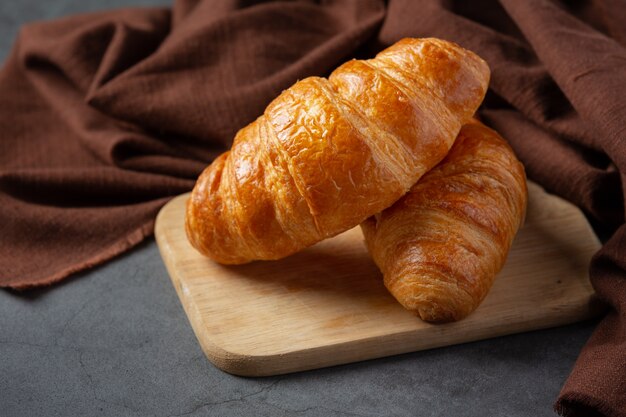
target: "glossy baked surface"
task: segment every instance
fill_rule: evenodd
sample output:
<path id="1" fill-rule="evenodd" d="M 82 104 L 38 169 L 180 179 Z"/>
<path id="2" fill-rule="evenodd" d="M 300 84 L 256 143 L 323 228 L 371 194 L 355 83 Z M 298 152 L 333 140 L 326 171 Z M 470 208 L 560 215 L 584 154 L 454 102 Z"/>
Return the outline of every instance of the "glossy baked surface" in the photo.
<path id="1" fill-rule="evenodd" d="M 405 194 L 416 181 L 447 154 L 460 128 L 473 114 L 483 99 L 489 80 L 488 66 L 479 57 L 455 44 L 435 39 L 404 39 L 367 61 L 350 61 L 336 69 L 328 79 L 312 77 L 299 81 L 274 100 L 257 120 L 239 131 L 231 149 L 211 164 L 199 178 L 187 206 L 186 228 L 191 244 L 203 254 L 221 263 L 236 264 L 258 259 L 279 259 L 357 225 L 368 217 L 388 207 Z"/>
<path id="2" fill-rule="evenodd" d="M 527 190 L 524 169 L 506 142 L 494 131 L 476 122 L 464 126 L 449 154 L 439 165 L 429 172 L 401 199 L 391 207 L 361 224 L 370 254 L 383 272 L 386 287 L 405 308 L 416 313 L 424 320 L 437 322 L 459 320 L 475 310 L 491 288 L 494 278 L 504 264 L 513 239 L 523 221 L 527 200 Z"/>

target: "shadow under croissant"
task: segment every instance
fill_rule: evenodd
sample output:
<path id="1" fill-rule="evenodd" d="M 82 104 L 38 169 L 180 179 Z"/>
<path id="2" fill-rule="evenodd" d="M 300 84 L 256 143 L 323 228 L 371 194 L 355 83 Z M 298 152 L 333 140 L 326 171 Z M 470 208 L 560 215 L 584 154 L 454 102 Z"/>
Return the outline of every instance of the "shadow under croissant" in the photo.
<path id="1" fill-rule="evenodd" d="M 311 292 L 325 296 L 332 294 L 338 303 L 362 304 L 363 308 L 374 307 L 378 310 L 385 307 L 396 310 L 400 306 L 384 287 L 382 275 L 366 250 L 359 227 L 337 237 L 327 240 L 281 260 L 273 261 L 259 261 L 237 266 L 220 266 L 239 279 L 267 285 L 266 292 L 274 294 L 277 289 L 293 294 L 301 292 Z M 580 244 L 572 235 L 552 226 L 551 217 L 559 215 L 557 210 L 544 210 L 545 205 L 537 205 L 531 200 L 528 207 L 528 216 L 533 218 L 532 222 L 527 222 L 514 241 L 511 251 L 516 253 L 509 260 L 499 275 L 513 273 L 519 280 L 534 274 L 545 264 L 546 271 L 552 269 L 555 264 L 568 265 L 568 269 L 584 271 L 588 268 L 587 259 L 581 259 Z M 561 282 L 559 276 L 548 276 L 555 281 L 555 292 Z M 531 254 L 537 248 L 543 248 L 541 254 Z M 499 285 L 497 275 L 494 286 Z"/>
<path id="2" fill-rule="evenodd" d="M 382 274 L 369 255 L 363 242 L 356 243 L 340 252 L 322 242 L 281 260 L 271 261 L 258 261 L 247 264 L 234 266 L 221 266 L 242 279 L 259 282 L 270 283 L 283 288 L 290 293 L 297 293 L 302 291 L 311 290 L 321 293 L 330 293 L 342 298 L 349 302 L 357 302 L 362 299 L 371 302 L 378 299 L 377 304 L 397 303 L 384 287 Z M 347 233 L 358 233 L 356 230 Z"/>

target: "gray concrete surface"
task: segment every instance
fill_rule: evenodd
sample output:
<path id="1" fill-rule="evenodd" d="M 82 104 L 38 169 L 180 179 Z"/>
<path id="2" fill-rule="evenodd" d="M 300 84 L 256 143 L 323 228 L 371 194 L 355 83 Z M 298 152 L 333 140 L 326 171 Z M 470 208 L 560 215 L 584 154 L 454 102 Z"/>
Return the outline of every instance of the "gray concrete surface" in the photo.
<path id="1" fill-rule="evenodd" d="M 236 377 L 219 371 L 206 360 L 198 345 L 159 256 L 156 244 L 152 240 L 116 260 L 50 289 L 21 294 L 0 290 L 0 416 L 324 416 L 554 416 L 552 405 L 581 348 L 593 329 L 592 322 L 336 367 L 277 377 L 255 379 Z M 29 0 L 13 1 L 3 0 L 0 4 L 0 60 L 4 59 L 20 24 L 36 19 L 49 18 L 75 12 L 131 5 L 168 3 L 154 0 L 61 1 Z"/>

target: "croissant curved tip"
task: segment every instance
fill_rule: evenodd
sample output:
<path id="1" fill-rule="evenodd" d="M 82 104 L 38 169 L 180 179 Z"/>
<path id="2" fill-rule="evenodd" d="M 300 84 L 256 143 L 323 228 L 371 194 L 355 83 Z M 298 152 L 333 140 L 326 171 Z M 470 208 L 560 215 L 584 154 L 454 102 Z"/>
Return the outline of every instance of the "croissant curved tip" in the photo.
<path id="1" fill-rule="evenodd" d="M 435 304 L 421 306 L 414 312 L 424 321 L 431 323 L 442 324 L 461 320 L 469 315 L 470 312 L 449 309 L 443 308 Z"/>

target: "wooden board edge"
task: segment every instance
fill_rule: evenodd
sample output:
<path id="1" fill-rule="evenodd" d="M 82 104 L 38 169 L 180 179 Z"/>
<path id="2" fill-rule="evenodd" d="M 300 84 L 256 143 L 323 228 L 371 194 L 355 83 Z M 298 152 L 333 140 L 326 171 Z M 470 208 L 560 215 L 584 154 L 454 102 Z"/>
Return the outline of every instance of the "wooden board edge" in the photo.
<path id="1" fill-rule="evenodd" d="M 419 335 L 412 331 L 327 345 L 293 352 L 259 355 L 240 353 L 227 350 L 213 343 L 198 330 L 204 326 L 203 319 L 197 310 L 189 303 L 189 310 L 185 308 L 196 336 L 206 356 L 217 368 L 234 375 L 249 377 L 259 377 L 279 375 L 340 365 L 368 360 L 472 342 L 566 325 L 596 317 L 604 311 L 591 298 L 585 307 L 573 310 L 565 316 L 546 318 L 539 327 L 535 319 L 530 319 L 526 322 L 519 322 L 514 325 L 503 323 L 496 327 L 487 327 L 469 337 L 462 333 L 458 337 L 450 336 L 444 341 L 425 343 Z M 183 296 L 181 289 L 177 287 L 178 296 Z"/>

